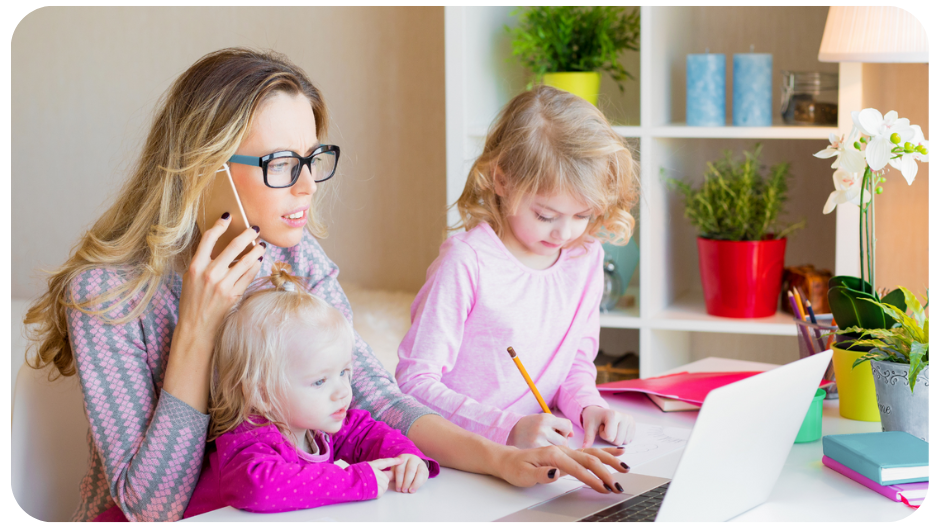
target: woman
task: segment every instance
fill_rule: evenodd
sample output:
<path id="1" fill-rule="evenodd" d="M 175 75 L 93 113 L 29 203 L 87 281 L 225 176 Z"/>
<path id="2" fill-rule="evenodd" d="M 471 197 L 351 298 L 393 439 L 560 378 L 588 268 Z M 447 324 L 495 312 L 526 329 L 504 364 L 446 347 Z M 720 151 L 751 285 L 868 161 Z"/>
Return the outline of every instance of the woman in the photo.
<path id="1" fill-rule="evenodd" d="M 326 234 L 313 206 L 318 184 L 333 176 L 338 156 L 336 149 L 318 148 L 329 124 L 323 97 L 302 71 L 281 55 L 227 48 L 202 57 L 171 86 L 154 121 L 141 156 L 115 203 L 86 233 L 67 262 L 49 278 L 48 290 L 30 309 L 24 322 L 36 325 L 37 353 L 30 364 L 38 368 L 53 364 L 61 375 L 79 374 L 89 423 L 90 467 L 80 486 L 81 502 L 73 520 L 90 520 L 115 503 L 130 520 L 179 520 L 188 502 L 201 469 L 206 444 L 209 367 L 214 338 L 223 318 L 258 274 L 269 275 L 272 263 L 283 260 L 307 280 L 312 291 L 352 318 L 348 303 L 336 279 L 338 270 L 315 239 Z M 600 492 L 615 485 L 601 461 L 622 470 L 611 449 L 572 450 L 562 447 L 523 450 L 502 446 L 458 428 L 402 392 L 357 334 L 353 383 L 354 405 L 405 433 L 423 452 L 451 468 L 494 475 L 520 487 L 554 481 L 569 472 Z M 232 220 L 227 213 L 202 234 L 194 223 L 210 182 L 208 176 L 227 164 L 253 227 L 242 232 L 212 260 L 214 244 Z M 285 180 L 274 176 L 287 165 L 290 176 Z M 239 259 L 238 255 L 255 240 L 259 243 Z"/>

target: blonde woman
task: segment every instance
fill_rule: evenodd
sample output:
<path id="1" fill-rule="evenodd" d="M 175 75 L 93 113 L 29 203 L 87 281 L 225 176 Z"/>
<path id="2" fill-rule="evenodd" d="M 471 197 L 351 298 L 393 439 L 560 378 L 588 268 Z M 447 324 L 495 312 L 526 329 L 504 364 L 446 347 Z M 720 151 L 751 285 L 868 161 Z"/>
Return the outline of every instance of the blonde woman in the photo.
<path id="1" fill-rule="evenodd" d="M 472 167 L 463 193 L 456 204 L 465 230 L 443 244 L 412 307 L 412 326 L 401 344 L 396 377 L 402 390 L 462 427 L 494 441 L 525 448 L 566 444 L 574 423 L 584 429 L 583 448 L 592 446 L 596 436 L 619 447 L 632 439 L 635 429 L 632 417 L 611 410 L 595 387 L 599 331 L 599 305 L 603 291 L 602 251 L 599 236 L 624 245 L 631 235 L 634 222 L 629 212 L 639 196 L 634 162 L 628 148 L 595 107 L 581 98 L 545 85 L 516 96 L 502 111 L 485 141 L 484 151 Z M 549 406 L 555 406 L 565 417 L 544 413 L 506 351 L 510 344 L 518 351 Z"/>
<path id="2" fill-rule="evenodd" d="M 317 187 L 335 173 L 335 162 L 322 154 L 336 150 L 321 145 L 328 128 L 328 113 L 321 93 L 301 70 L 281 55 L 226 48 L 202 57 L 173 83 L 158 110 L 139 160 L 114 203 L 81 239 L 68 260 L 48 279 L 48 289 L 28 311 L 24 322 L 36 325 L 34 367 L 53 365 L 59 375 L 79 374 L 89 423 L 89 470 L 80 485 L 81 502 L 72 519 L 91 520 L 115 503 L 130 520 L 161 521 L 181 519 L 202 467 L 209 421 L 207 407 L 213 342 L 224 318 L 257 275 L 269 276 L 272 262 L 287 262 L 304 281 L 311 292 L 327 301 L 351 321 L 350 307 L 336 279 L 339 271 L 315 239 L 326 234 L 314 207 Z M 494 475 L 521 487 L 558 480 L 558 469 L 574 475 L 598 490 L 611 478 L 598 460 L 616 462 L 608 451 L 573 452 L 566 449 L 519 450 L 502 447 L 456 427 L 401 391 L 357 334 L 353 351 L 352 404 L 403 433 L 428 455 L 448 467 Z M 209 255 L 232 219 L 226 214 L 203 233 L 196 226 L 196 211 L 205 198 L 209 177 L 227 163 L 252 227 L 241 233 L 213 259 Z M 297 161 L 287 182 L 270 182 L 267 163 L 273 153 Z M 262 240 L 233 266 L 234 259 L 254 240 Z M 254 157 L 254 166 L 240 163 Z"/>

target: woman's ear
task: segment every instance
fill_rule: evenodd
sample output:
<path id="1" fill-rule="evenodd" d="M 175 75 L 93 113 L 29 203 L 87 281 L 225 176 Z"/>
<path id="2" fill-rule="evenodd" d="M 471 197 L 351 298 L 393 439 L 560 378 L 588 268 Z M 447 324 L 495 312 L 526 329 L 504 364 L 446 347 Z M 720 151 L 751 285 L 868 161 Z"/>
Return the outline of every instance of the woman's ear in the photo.
<path id="1" fill-rule="evenodd" d="M 493 168 L 493 172 L 494 190 L 497 196 L 502 197 L 506 197 L 506 189 L 505 176 L 498 166 Z"/>

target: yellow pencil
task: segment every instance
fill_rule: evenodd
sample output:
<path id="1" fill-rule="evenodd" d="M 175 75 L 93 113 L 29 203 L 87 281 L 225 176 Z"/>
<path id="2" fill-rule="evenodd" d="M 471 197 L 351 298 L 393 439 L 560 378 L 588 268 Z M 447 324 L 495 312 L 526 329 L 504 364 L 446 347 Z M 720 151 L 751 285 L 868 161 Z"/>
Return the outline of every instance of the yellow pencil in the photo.
<path id="1" fill-rule="evenodd" d="M 551 411 L 539 392 L 537 388 L 531 379 L 516 353 L 510 345 L 507 350 L 524 378 L 530 389 L 538 401 L 544 413 L 551 414 Z"/>

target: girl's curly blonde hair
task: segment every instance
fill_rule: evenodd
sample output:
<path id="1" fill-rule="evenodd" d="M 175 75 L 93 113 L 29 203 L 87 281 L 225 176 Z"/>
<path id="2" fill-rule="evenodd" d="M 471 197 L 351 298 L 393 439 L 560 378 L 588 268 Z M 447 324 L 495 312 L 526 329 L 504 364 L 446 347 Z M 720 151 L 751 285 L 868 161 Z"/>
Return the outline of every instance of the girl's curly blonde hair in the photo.
<path id="1" fill-rule="evenodd" d="M 506 226 L 505 215 L 513 214 L 523 196 L 568 193 L 588 205 L 592 211 L 592 219 L 580 241 L 584 242 L 591 238 L 600 238 L 617 245 L 625 245 L 632 235 L 635 222 L 630 212 L 639 197 L 638 167 L 628 147 L 599 110 L 582 98 L 549 86 L 540 85 L 515 97 L 502 110 L 487 135 L 483 151 L 472 166 L 462 194 L 455 204 L 461 217 L 460 222 L 448 230 L 468 230 L 485 221 L 501 236 Z M 503 200 L 496 194 L 494 180 L 500 172 L 509 197 Z"/>
<path id="2" fill-rule="evenodd" d="M 211 420 L 207 440 L 211 441 L 245 422 L 263 424 L 252 420 L 252 416 L 259 416 L 276 425 L 283 436 L 293 442 L 292 435 L 287 424 L 289 420 L 283 395 L 288 384 L 284 343 L 292 325 L 299 323 L 314 325 L 323 332 L 321 337 L 310 345 L 324 344 L 347 335 L 352 343 L 353 329 L 348 320 L 328 303 L 309 292 L 303 279 L 290 274 L 291 268 L 287 263 L 274 263 L 271 275 L 255 281 L 240 303 L 226 316 L 217 337 L 212 360 L 213 375 L 210 384 L 209 412 Z"/>

